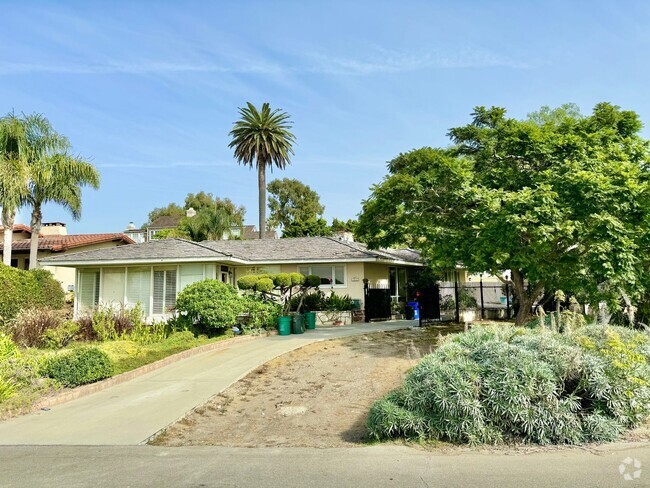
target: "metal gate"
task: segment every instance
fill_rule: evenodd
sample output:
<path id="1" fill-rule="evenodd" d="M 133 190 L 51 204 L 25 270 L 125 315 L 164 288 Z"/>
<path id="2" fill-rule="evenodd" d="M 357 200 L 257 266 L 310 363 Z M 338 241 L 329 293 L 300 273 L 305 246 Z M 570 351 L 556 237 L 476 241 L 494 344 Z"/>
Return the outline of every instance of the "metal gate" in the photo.
<path id="1" fill-rule="evenodd" d="M 432 287 L 421 289 L 417 291 L 417 300 L 419 308 L 419 318 L 420 326 L 429 324 L 434 321 L 440 321 L 441 317 L 440 310 L 440 294 L 438 285 L 433 285 Z"/>
<path id="2" fill-rule="evenodd" d="M 391 300 L 390 289 L 386 288 L 370 288 L 366 280 L 364 280 L 364 310 L 365 322 L 382 319 L 387 320 L 391 318 Z"/>

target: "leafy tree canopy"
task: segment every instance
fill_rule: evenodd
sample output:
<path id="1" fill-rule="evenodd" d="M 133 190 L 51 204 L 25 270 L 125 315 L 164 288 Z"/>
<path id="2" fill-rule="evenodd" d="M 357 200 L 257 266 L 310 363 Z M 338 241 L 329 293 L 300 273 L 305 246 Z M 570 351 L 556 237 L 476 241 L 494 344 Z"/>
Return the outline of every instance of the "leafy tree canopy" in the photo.
<path id="1" fill-rule="evenodd" d="M 175 203 L 171 203 L 164 207 L 156 208 L 149 213 L 148 220 L 149 224 L 158 218 L 164 216 L 174 216 L 185 217 L 187 209 L 192 208 L 198 213 L 203 209 L 209 208 L 213 209 L 222 210 L 232 217 L 232 225 L 242 225 L 245 217 L 246 211 L 245 207 L 236 205 L 228 198 L 222 199 L 218 197 L 214 197 L 212 193 L 208 193 L 201 191 L 195 194 L 189 192 L 184 201 L 184 205 L 181 206 Z"/>
<path id="2" fill-rule="evenodd" d="M 347 221 L 339 220 L 337 217 L 332 220 L 331 228 L 332 232 L 350 232 L 354 234 L 358 225 L 358 221 L 354 219 L 348 219 Z"/>
<path id="3" fill-rule="evenodd" d="M 280 226 L 285 227 L 292 222 L 316 220 L 323 215 L 324 207 L 320 202 L 320 196 L 308 186 L 296 179 L 283 178 L 274 180 L 268 184 L 267 189 L 270 195 L 268 200 L 270 211 L 269 221 L 268 222 L 270 227 L 275 227 Z"/>
<path id="4" fill-rule="evenodd" d="M 639 134 L 642 125 L 637 114 L 607 103 L 599 103 L 590 116 L 582 116 L 572 104 L 553 110 L 544 108 L 521 121 L 507 117 L 505 109 L 477 107 L 471 124 L 449 130 L 453 145 L 445 149 L 423 148 L 401 154 L 388 164 L 389 175 L 372 189 L 372 195 L 364 202 L 357 232 L 371 246 L 407 245 L 420 250 L 435 270 L 452 269 L 460 261 L 472 272 L 488 271 L 496 275 L 510 269 L 515 296 L 520 305 L 517 322 L 523 324 L 534 300 L 543 289 L 561 289 L 591 303 L 606 299 L 613 303 L 624 293 L 637 297 L 643 290 L 646 277 L 650 225 L 649 146 Z"/>
<path id="5" fill-rule="evenodd" d="M 331 230 L 324 218 L 312 218 L 307 220 L 289 222 L 283 229 L 282 238 L 292 237 L 305 237 L 328 236 L 333 235 Z"/>

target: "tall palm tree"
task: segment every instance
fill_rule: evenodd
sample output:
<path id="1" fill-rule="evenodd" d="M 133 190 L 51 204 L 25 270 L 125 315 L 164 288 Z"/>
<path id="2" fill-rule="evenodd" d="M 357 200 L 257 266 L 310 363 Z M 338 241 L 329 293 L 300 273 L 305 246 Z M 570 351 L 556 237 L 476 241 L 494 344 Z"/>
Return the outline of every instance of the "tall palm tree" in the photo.
<path id="1" fill-rule="evenodd" d="M 290 163 L 290 157 L 293 153 L 292 145 L 295 141 L 295 136 L 289 131 L 291 127 L 290 116 L 278 108 L 272 111 L 268 103 L 263 103 L 261 110 L 257 110 L 255 106 L 247 101 L 247 107 L 238 109 L 241 117 L 236 123 L 230 133 L 232 140 L 228 148 L 234 148 L 234 154 L 239 163 L 252 167 L 256 166 L 258 173 L 259 211 L 259 235 L 262 240 L 266 229 L 266 169 L 276 167 L 283 169 Z"/>
<path id="2" fill-rule="evenodd" d="M 28 191 L 29 171 L 27 153 L 27 141 L 24 126 L 14 114 L 10 113 L 0 119 L 0 208 L 2 206 L 1 219 L 4 230 L 3 249 L 3 263 L 7 265 L 11 264 L 13 230 L 17 209 L 21 206 Z"/>
<path id="3" fill-rule="evenodd" d="M 24 202 L 32 208 L 31 218 L 30 269 L 38 267 L 37 257 L 39 237 L 42 224 L 42 206 L 49 201 L 66 207 L 71 213 L 75 221 L 81 217 L 81 188 L 88 185 L 98 189 L 100 177 L 96 167 L 80 158 L 69 154 L 70 144 L 67 139 L 56 132 L 46 118 L 38 114 L 23 117 L 28 143 L 30 176 L 29 191 Z"/>

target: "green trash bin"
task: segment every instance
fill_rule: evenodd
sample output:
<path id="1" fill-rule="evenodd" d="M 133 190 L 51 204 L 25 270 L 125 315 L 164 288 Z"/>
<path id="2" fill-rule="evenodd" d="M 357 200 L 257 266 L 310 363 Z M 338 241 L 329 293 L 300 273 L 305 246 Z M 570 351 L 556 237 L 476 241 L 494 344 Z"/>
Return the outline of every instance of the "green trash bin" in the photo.
<path id="1" fill-rule="evenodd" d="M 308 330 L 312 330 L 316 328 L 316 312 L 307 312 L 304 314 L 305 318 L 305 328 Z"/>
<path id="2" fill-rule="evenodd" d="M 278 334 L 281 335 L 290 335 L 291 331 L 291 327 L 292 317 L 290 316 L 281 316 L 279 317 L 278 318 Z"/>
<path id="3" fill-rule="evenodd" d="M 302 314 L 297 314 L 292 317 L 292 333 L 295 334 L 301 334 L 305 332 L 304 322 L 304 318 Z"/>

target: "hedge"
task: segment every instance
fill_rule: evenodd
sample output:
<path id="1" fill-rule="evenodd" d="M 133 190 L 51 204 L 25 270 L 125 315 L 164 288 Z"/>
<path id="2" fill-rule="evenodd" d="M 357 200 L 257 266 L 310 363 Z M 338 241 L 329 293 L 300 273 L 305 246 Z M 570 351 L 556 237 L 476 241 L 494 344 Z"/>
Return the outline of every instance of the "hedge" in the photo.
<path id="1" fill-rule="evenodd" d="M 30 308 L 42 308 L 61 309 L 64 305 L 65 294 L 59 282 L 55 280 L 50 272 L 45 270 L 35 270 L 25 271 L 0 264 L 0 288 L 2 292 L 0 296 L 0 326 L 10 321 L 22 310 Z"/>
<path id="2" fill-rule="evenodd" d="M 40 371 L 41 375 L 57 380 L 63 385 L 69 387 L 73 387 L 95 382 L 113 375 L 114 367 L 108 355 L 103 351 L 94 347 L 82 347 L 49 357 L 45 359 Z"/>

